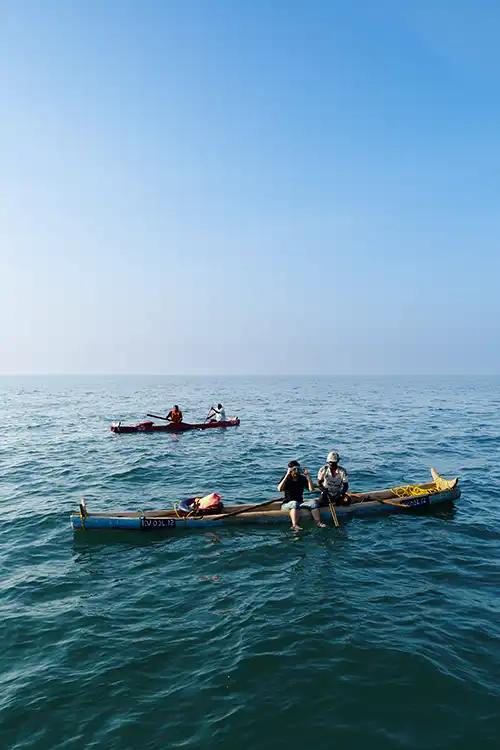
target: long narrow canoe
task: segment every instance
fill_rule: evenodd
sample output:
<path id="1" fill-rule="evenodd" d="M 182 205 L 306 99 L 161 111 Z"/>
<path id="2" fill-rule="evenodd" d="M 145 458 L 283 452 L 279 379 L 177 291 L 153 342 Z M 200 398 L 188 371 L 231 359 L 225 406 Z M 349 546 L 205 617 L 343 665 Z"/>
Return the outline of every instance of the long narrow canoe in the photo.
<path id="1" fill-rule="evenodd" d="M 154 433 L 158 432 L 175 433 L 179 433 L 191 430 L 203 430 L 215 428 L 225 428 L 237 426 L 241 423 L 238 417 L 229 420 L 216 422 L 215 421 L 200 423 L 187 423 L 183 422 L 176 424 L 172 423 L 158 424 L 148 421 L 142 422 L 135 425 L 122 425 L 121 422 L 111 424 L 110 428 L 112 432 L 120 434 L 141 433 Z"/>
<path id="2" fill-rule="evenodd" d="M 115 529 L 134 530 L 161 530 L 172 532 L 179 530 L 207 529 L 213 527 L 247 524 L 280 523 L 290 523 L 289 513 L 281 509 L 281 500 L 278 500 L 257 510 L 253 505 L 242 505 L 225 506 L 224 511 L 217 515 L 182 516 L 177 509 L 139 511 L 135 512 L 114 512 L 92 513 L 88 511 L 84 501 L 80 505 L 80 511 L 69 516 L 73 530 Z M 455 500 L 461 496 L 457 478 L 448 480 L 441 477 L 436 470 L 432 469 L 433 482 L 401 486 L 361 493 L 351 493 L 352 503 L 346 506 L 336 506 L 336 513 L 341 520 L 356 516 L 390 513 L 394 512 L 407 513 L 414 509 L 421 509 Z M 321 509 L 321 517 L 326 521 L 331 520 L 331 513 L 327 506 Z M 310 514 L 304 509 L 301 513 L 303 520 L 309 520 Z M 253 509 L 246 512 L 246 508 Z"/>

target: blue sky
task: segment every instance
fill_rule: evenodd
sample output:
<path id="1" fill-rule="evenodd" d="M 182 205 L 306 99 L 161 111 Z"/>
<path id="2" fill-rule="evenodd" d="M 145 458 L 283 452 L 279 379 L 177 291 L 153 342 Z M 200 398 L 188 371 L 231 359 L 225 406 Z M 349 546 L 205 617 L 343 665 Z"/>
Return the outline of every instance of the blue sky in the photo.
<path id="1" fill-rule="evenodd" d="M 500 4 L 461 1 L 297 2 L 290 0 L 142 2 L 24 0 L 0 5 L 0 372 L 7 373 L 469 373 L 500 373 L 499 321 L 500 235 Z"/>

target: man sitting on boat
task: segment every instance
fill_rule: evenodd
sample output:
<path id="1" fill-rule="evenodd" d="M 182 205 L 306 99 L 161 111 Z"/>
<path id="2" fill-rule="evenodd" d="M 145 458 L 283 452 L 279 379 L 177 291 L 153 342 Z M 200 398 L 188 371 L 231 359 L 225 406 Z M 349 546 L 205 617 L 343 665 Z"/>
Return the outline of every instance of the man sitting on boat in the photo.
<path id="1" fill-rule="evenodd" d="M 327 505 L 332 502 L 335 505 L 348 505 L 351 501 L 347 494 L 348 486 L 348 476 L 346 471 L 342 466 L 338 465 L 339 455 L 336 451 L 330 451 L 327 456 L 327 463 L 318 471 L 318 484 L 322 492 L 321 499 L 321 505 Z"/>
<path id="2" fill-rule="evenodd" d="M 321 522 L 318 500 L 312 499 L 304 501 L 303 494 L 306 487 L 311 493 L 315 488 L 308 469 L 301 470 L 300 464 L 296 460 L 292 460 L 288 464 L 287 472 L 279 484 L 277 488 L 279 492 L 284 492 L 285 496 L 285 502 L 281 505 L 282 510 L 289 511 L 293 530 L 297 531 L 301 529 L 298 523 L 300 509 L 305 508 L 310 511 L 315 522 L 318 527 L 324 528 L 325 524 Z"/>
<path id="3" fill-rule="evenodd" d="M 178 405 L 174 405 L 173 409 L 170 410 L 166 418 L 166 419 L 174 424 L 180 424 L 183 419 L 183 415 L 181 410 L 180 410 Z"/>
<path id="4" fill-rule="evenodd" d="M 224 408 L 222 404 L 219 402 L 216 409 L 213 405 L 208 415 L 207 420 L 218 422 L 226 422 L 226 413 Z"/>

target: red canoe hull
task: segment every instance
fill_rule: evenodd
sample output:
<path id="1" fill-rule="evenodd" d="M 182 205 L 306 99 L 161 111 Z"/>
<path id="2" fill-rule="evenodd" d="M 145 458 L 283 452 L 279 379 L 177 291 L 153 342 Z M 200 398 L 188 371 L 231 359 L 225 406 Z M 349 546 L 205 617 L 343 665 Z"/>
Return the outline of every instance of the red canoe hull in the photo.
<path id="1" fill-rule="evenodd" d="M 179 424 L 167 423 L 169 424 L 158 424 L 151 422 L 145 422 L 134 425 L 130 425 L 112 424 L 110 428 L 112 432 L 121 434 L 138 433 L 151 433 L 155 432 L 178 433 L 193 430 L 202 430 L 216 428 L 224 428 L 236 426 L 240 424 L 240 419 L 233 419 L 220 422 L 212 422 L 193 424 L 183 422 Z"/>

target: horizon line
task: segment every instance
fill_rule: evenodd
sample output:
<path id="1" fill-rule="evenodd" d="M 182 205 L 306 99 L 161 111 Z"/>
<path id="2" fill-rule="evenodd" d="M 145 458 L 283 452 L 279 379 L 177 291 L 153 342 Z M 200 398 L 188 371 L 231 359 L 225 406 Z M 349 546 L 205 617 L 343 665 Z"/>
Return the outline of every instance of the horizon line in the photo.
<path id="1" fill-rule="evenodd" d="M 438 372 L 434 373 L 400 372 L 382 373 L 378 372 L 346 373 L 316 373 L 312 372 L 296 373 L 261 373 L 257 372 L 239 373 L 159 373 L 133 372 L 128 373 L 120 372 L 30 372 L 0 373 L 0 377 L 4 378 L 11 377 L 179 377 L 199 377 L 203 378 L 214 377 L 341 377 L 489 377 L 500 376 L 500 372 Z"/>

